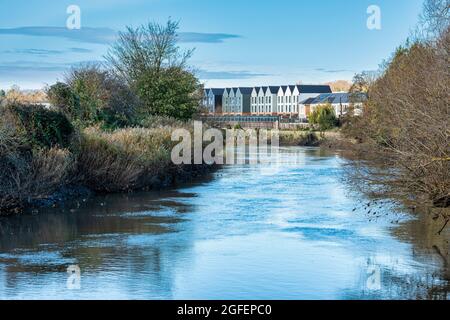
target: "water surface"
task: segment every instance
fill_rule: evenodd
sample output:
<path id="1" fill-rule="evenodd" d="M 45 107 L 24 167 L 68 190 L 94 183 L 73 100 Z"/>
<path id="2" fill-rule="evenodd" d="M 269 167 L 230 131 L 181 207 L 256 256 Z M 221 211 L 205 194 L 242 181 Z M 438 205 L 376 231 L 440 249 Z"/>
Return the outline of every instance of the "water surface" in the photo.
<path id="1" fill-rule="evenodd" d="M 81 199 L 61 208 L 48 209 L 34 215 L 0 219 L 0 299 L 7 299 L 431 299 L 449 299 L 449 275 L 444 256 L 434 244 L 440 241 L 448 241 L 448 233 L 436 240 L 421 223 L 385 204 L 367 209 L 368 199 L 343 183 L 344 161 L 336 154 L 331 154 L 312 148 L 281 148 L 277 164 L 241 165 L 224 167 L 206 180 L 170 191 L 101 196 L 85 201 Z M 71 276 L 66 272 L 68 267 L 81 271 Z"/>

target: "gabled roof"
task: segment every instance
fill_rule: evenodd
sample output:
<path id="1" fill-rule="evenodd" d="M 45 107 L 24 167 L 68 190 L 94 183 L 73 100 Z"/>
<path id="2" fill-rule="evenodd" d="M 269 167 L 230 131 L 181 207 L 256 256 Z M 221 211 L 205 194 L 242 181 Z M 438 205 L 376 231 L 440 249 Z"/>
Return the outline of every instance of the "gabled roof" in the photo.
<path id="1" fill-rule="evenodd" d="M 331 87 L 328 85 L 297 85 L 297 87 L 300 93 L 319 93 L 317 94 L 326 93 L 332 93 Z"/>
<path id="2" fill-rule="evenodd" d="M 247 94 L 251 95 L 251 94 L 253 90 L 253 88 L 249 87 L 241 87 L 237 88 L 236 89 L 237 92 L 237 89 L 239 89 L 242 95 L 243 94 Z"/>
<path id="3" fill-rule="evenodd" d="M 268 88 L 272 94 L 277 94 L 280 88 L 280 86 L 269 86 Z"/>
<path id="4" fill-rule="evenodd" d="M 280 87 L 284 94 L 286 92 L 287 88 L 287 86 L 279 86 L 279 90 L 280 89 Z"/>
<path id="5" fill-rule="evenodd" d="M 223 95 L 225 89 L 221 88 L 211 88 L 210 91 L 213 91 L 211 92 L 215 95 Z"/>
<path id="6" fill-rule="evenodd" d="M 259 89 L 262 90 L 264 94 L 265 94 L 268 88 L 267 86 L 264 86 Z"/>

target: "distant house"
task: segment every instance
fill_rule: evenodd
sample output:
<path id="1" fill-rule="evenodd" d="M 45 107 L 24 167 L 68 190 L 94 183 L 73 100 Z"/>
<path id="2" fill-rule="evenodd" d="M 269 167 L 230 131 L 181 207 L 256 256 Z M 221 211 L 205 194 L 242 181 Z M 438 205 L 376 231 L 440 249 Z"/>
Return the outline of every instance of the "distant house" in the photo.
<path id="1" fill-rule="evenodd" d="M 315 97 L 304 100 L 299 103 L 299 119 L 306 119 L 318 106 L 323 105 L 330 104 L 333 108 L 337 117 L 341 117 L 349 112 L 351 106 L 353 108 L 355 115 L 360 115 L 362 112 L 362 107 L 363 103 L 366 99 L 365 94 L 353 95 L 349 93 L 325 93 Z"/>
<path id="2" fill-rule="evenodd" d="M 236 114 L 250 114 L 251 112 L 251 97 L 253 89 L 254 88 L 243 87 L 239 87 L 241 88 L 237 88 L 235 95 L 236 98 L 235 111 Z"/>
<path id="3" fill-rule="evenodd" d="M 208 107 L 208 99 L 209 89 L 204 88 L 203 93 L 202 105 L 206 110 Z"/>
<path id="4" fill-rule="evenodd" d="M 222 100 L 223 100 L 223 113 L 226 114 L 237 114 L 235 115 L 250 114 L 251 112 L 251 103 L 252 93 L 254 88 L 240 87 L 236 88 L 228 88 L 224 89 Z"/>
<path id="5" fill-rule="evenodd" d="M 259 93 L 261 89 L 261 87 L 254 87 L 252 91 L 251 98 L 251 113 L 254 114 L 259 113 Z"/>
<path id="6" fill-rule="evenodd" d="M 241 114 L 264 115 L 279 115 L 291 117 L 298 117 L 299 113 L 299 103 L 309 98 L 314 98 L 326 93 L 331 93 L 331 89 L 329 85 L 288 85 L 284 86 L 266 86 L 247 88 L 249 87 L 241 87 L 221 89 L 206 89 L 204 103 L 210 113 L 220 113 L 218 100 L 222 100 L 222 113 L 227 114 Z"/>
<path id="7" fill-rule="evenodd" d="M 267 94 L 268 87 L 256 87 L 252 89 L 251 102 L 251 113 L 254 114 L 270 114 L 271 112 L 271 108 L 270 104 L 268 95 Z"/>
<path id="8" fill-rule="evenodd" d="M 222 111 L 225 115 L 226 114 L 230 112 L 230 99 L 229 92 L 230 94 L 230 89 L 226 88 L 223 93 L 222 100 L 223 102 Z"/>
<path id="9" fill-rule="evenodd" d="M 216 88 L 209 88 L 211 89 L 206 89 L 205 92 L 204 106 L 208 111 L 210 113 L 222 113 L 223 105 L 223 99 L 224 89 Z"/>
<path id="10" fill-rule="evenodd" d="M 268 111 L 269 114 L 277 114 L 277 98 L 279 87 L 275 86 L 268 86 L 266 90 L 265 95 L 267 103 Z"/>
<path id="11" fill-rule="evenodd" d="M 295 116 L 299 114 L 299 102 L 304 101 L 305 99 L 317 97 L 321 94 L 326 93 L 331 93 L 331 89 L 329 85 L 292 85 L 288 86 L 281 86 L 278 92 L 277 103 L 278 101 L 278 114 L 291 116 Z"/>

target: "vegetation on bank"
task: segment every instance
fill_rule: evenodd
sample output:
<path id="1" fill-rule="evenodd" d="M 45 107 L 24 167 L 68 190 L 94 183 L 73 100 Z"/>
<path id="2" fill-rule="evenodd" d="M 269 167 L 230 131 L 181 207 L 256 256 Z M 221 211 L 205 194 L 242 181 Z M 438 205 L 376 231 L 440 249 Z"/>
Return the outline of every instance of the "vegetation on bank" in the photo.
<path id="1" fill-rule="evenodd" d="M 128 28 L 110 50 L 107 59 L 110 63 L 105 66 L 94 64 L 81 65 L 67 73 L 64 82 L 59 82 L 47 88 L 46 92 L 51 104 L 51 108 L 29 103 L 21 99 L 7 99 L 3 91 L 0 109 L 0 215 L 17 212 L 53 195 L 56 191 L 73 186 L 82 186 L 98 192 L 114 192 L 167 186 L 179 177 L 183 179 L 205 169 L 174 165 L 171 161 L 171 151 L 174 144 L 171 140 L 171 134 L 174 128 L 191 128 L 189 121 L 200 108 L 201 89 L 198 80 L 189 69 L 187 62 L 191 52 L 184 53 L 176 46 L 178 24 L 169 20 L 166 26 L 151 23 L 136 29 Z"/>
<path id="2" fill-rule="evenodd" d="M 308 116 L 308 121 L 309 123 L 318 127 L 320 131 L 324 131 L 329 130 L 338 126 L 338 120 L 335 113 L 334 109 L 331 104 L 323 104 L 325 105 L 320 105 L 315 108 L 313 112 Z"/>
<path id="3" fill-rule="evenodd" d="M 429 202 L 436 207 L 450 207 L 450 77 L 449 70 L 450 42 L 450 8 L 447 0 L 426 0 L 422 20 L 424 26 L 421 30 L 421 36 L 398 48 L 392 58 L 383 65 L 377 74 L 362 73 L 356 77 L 353 87 L 354 92 L 367 91 L 368 100 L 364 107 L 364 114 L 360 117 L 347 117 L 344 122 L 343 133 L 348 137 L 357 139 L 360 143 L 354 146 L 360 159 L 357 163 L 360 169 L 354 174 L 357 180 L 366 182 L 365 186 L 375 196 L 393 195 L 417 201 Z M 450 218 L 447 213 L 442 213 L 447 224 Z"/>

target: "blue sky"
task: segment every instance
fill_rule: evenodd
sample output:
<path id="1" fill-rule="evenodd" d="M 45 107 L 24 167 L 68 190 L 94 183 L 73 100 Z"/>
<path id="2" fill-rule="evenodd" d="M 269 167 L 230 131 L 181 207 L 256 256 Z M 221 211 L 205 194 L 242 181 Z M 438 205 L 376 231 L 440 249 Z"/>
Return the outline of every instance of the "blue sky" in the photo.
<path id="1" fill-rule="evenodd" d="M 198 75 L 207 86 L 247 86 L 296 83 L 321 83 L 338 79 L 351 79 L 355 73 L 365 70 L 373 70 L 405 40 L 416 25 L 423 0 L 220 0 L 13 0 L 0 0 L 0 88 L 8 88 L 15 83 L 24 88 L 38 88 L 62 78 L 64 71 L 72 65 L 82 62 L 101 60 L 117 31 L 122 30 L 128 25 L 135 26 L 151 21 L 165 22 L 169 16 L 180 21 L 180 46 L 188 48 L 197 48 L 191 62 Z M 68 15 L 65 10 L 73 3 L 81 8 L 81 31 L 65 29 Z M 369 30 L 366 26 L 368 15 L 365 10 L 371 5 L 378 5 L 381 9 L 382 30 Z"/>

